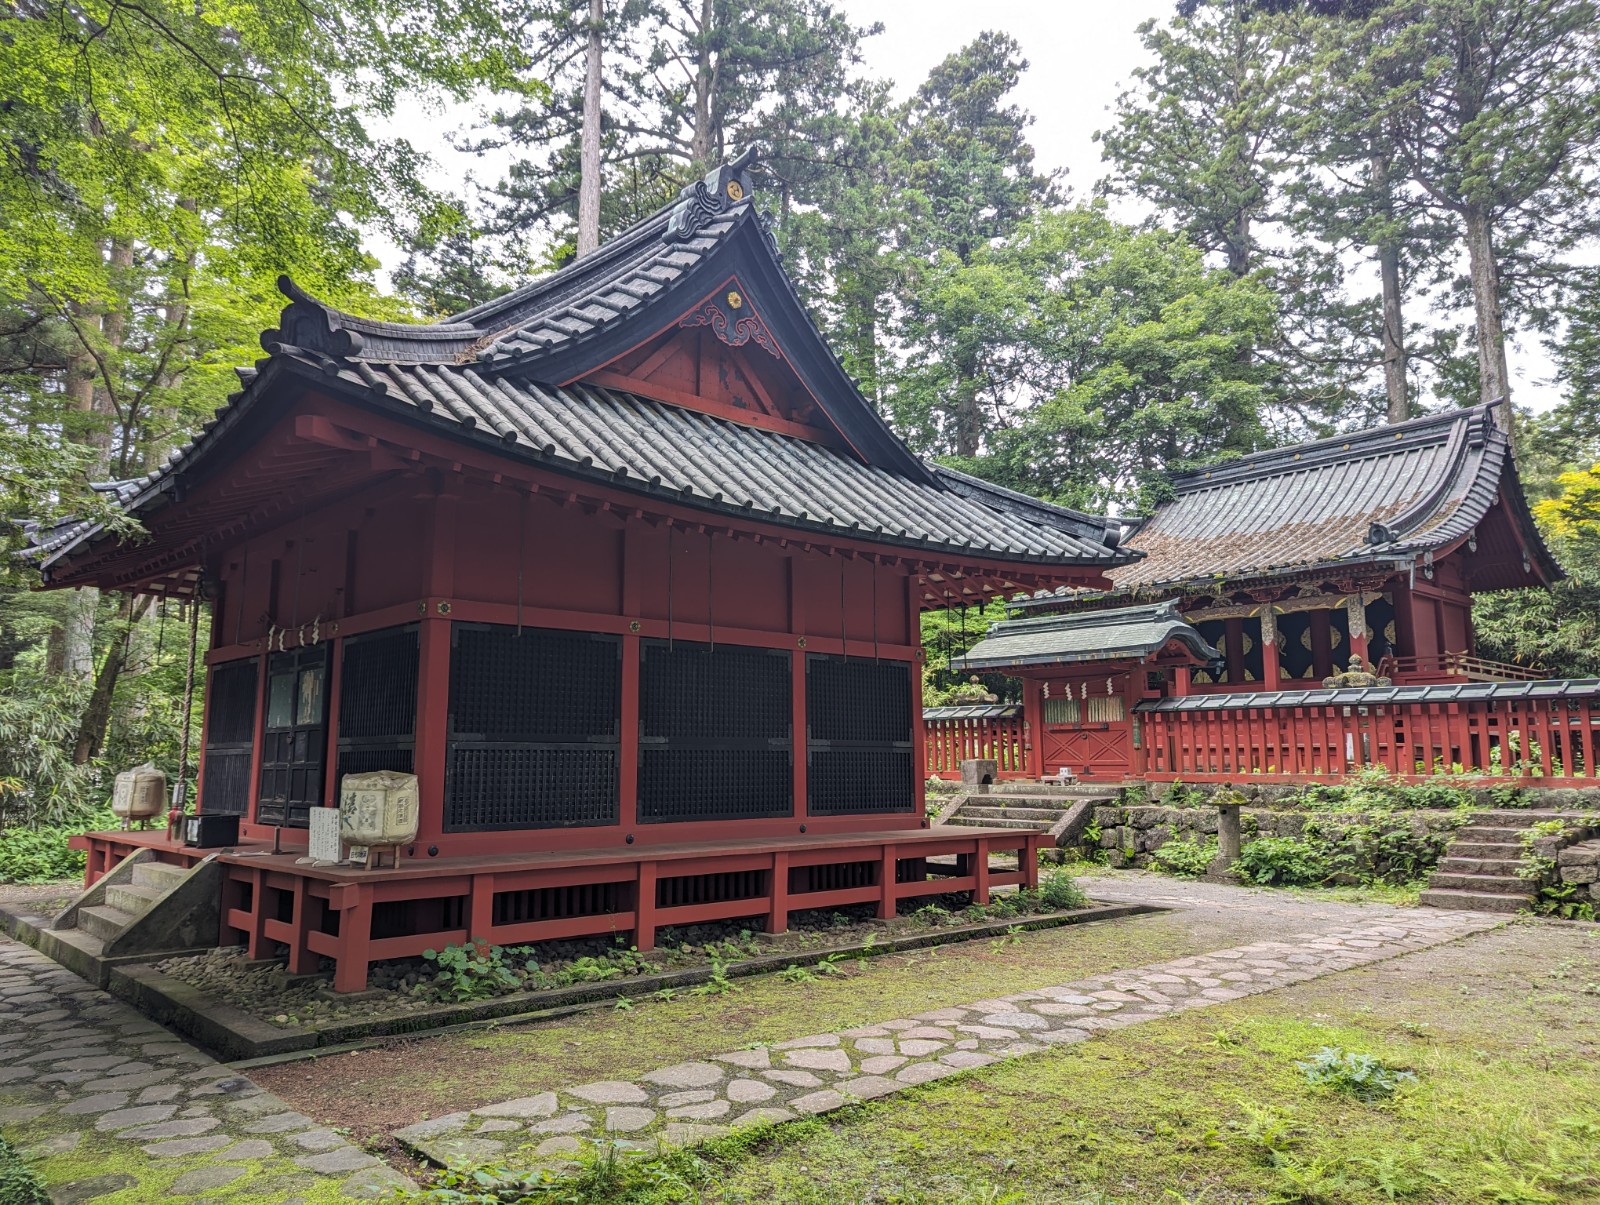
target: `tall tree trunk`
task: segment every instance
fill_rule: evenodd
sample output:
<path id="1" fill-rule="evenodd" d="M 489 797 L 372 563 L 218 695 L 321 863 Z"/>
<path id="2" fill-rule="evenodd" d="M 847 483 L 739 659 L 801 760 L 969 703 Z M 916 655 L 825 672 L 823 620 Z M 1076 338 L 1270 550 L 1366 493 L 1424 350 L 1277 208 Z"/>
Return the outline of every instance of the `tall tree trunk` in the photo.
<path id="1" fill-rule="evenodd" d="M 74 764 L 82 765 L 96 757 L 103 747 L 110 720 L 115 688 L 126 663 L 128 645 L 132 633 L 149 608 L 152 597 L 123 595 L 119 601 L 118 618 L 124 626 L 110 642 L 76 733 L 73 756 Z"/>
<path id="2" fill-rule="evenodd" d="M 73 591 L 67 598 L 66 610 L 59 641 L 60 650 L 59 663 L 61 672 L 80 680 L 87 680 L 93 672 L 93 638 L 99 591 L 92 586 Z M 68 357 L 64 389 L 74 408 L 88 417 L 94 413 L 96 365 L 87 347 L 78 346 Z M 98 327 L 100 318 L 88 307 L 74 301 L 68 307 L 76 325 L 87 333 Z M 101 451 L 97 431 L 89 430 L 86 441 Z M 52 649 L 51 662 L 57 660 Z"/>
<path id="3" fill-rule="evenodd" d="M 1480 401 L 1484 403 L 1510 398 L 1511 392 L 1499 292 L 1498 266 L 1494 256 L 1492 227 L 1489 215 L 1483 207 L 1468 203 L 1463 212 L 1474 306 L 1480 377 Z"/>
<path id="4" fill-rule="evenodd" d="M 1240 212 L 1233 221 L 1233 228 L 1226 243 L 1227 264 L 1229 273 L 1236 277 L 1244 277 L 1251 271 L 1253 246 L 1252 219 L 1248 213 Z"/>
<path id="5" fill-rule="evenodd" d="M 1381 229 L 1376 249 L 1380 271 L 1382 314 L 1381 347 L 1387 398 L 1387 422 L 1392 425 L 1406 421 L 1411 415 L 1407 386 L 1407 359 L 1404 342 L 1400 246 L 1393 236 L 1394 199 L 1389 156 L 1385 149 L 1373 152 L 1370 161 L 1370 186 L 1380 215 Z"/>
<path id="6" fill-rule="evenodd" d="M 594 251 L 599 245 L 601 183 L 600 143 L 601 139 L 602 29 L 604 18 L 604 0 L 590 0 L 585 90 L 581 142 L 581 163 L 576 254 L 580 258 Z"/>
<path id="7" fill-rule="evenodd" d="M 712 39 L 715 16 L 713 0 L 701 0 L 701 8 L 694 88 L 694 124 L 691 147 L 695 170 L 703 172 L 708 169 L 712 156 L 712 84 L 713 80 Z"/>

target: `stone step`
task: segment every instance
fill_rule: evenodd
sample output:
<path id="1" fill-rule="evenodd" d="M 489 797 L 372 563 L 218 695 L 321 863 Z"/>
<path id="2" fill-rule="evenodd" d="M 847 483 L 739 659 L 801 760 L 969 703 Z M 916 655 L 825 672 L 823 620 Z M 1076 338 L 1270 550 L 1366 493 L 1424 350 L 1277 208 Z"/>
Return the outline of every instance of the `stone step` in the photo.
<path id="1" fill-rule="evenodd" d="M 1114 802 L 1117 796 L 1117 786 L 1110 784 L 1082 783 L 1070 785 L 1038 783 L 1002 782 L 991 786 L 989 794 L 994 795 L 1019 796 L 1042 796 L 1054 798 L 1077 800 L 1088 798 L 1104 799 L 1107 803 Z"/>
<path id="2" fill-rule="evenodd" d="M 1531 909 L 1534 901 L 1532 895 L 1518 896 L 1476 892 L 1453 889 L 1430 888 L 1420 892 L 1419 903 L 1425 906 L 1458 910 L 1503 913 L 1513 913 Z"/>
<path id="3" fill-rule="evenodd" d="M 1520 846 L 1523 830 L 1501 827 L 1477 826 L 1465 826 L 1454 831 L 1456 840 L 1486 844 L 1498 844 L 1514 846 Z"/>
<path id="4" fill-rule="evenodd" d="M 1510 809 L 1472 813 L 1470 820 L 1470 825 L 1482 827 L 1519 829 L 1528 827 L 1539 820 L 1561 814 L 1553 811 L 1533 809 Z"/>
<path id="5" fill-rule="evenodd" d="M 1437 869 L 1441 872 L 1459 874 L 1478 874 L 1502 876 L 1515 876 L 1521 864 L 1520 859 L 1512 858 L 1464 856 L 1452 853 L 1440 860 Z"/>
<path id="6" fill-rule="evenodd" d="M 1528 883 L 1514 875 L 1506 876 L 1436 872 L 1429 881 L 1429 889 L 1437 888 L 1468 891 L 1477 893 L 1527 896 L 1531 894 Z"/>
<path id="7" fill-rule="evenodd" d="M 1049 827 L 1049 823 L 1011 819 L 992 819 L 965 817 L 959 813 L 946 822 L 950 825 L 961 827 L 979 827 L 1039 831 L 1044 831 Z"/>
<path id="8" fill-rule="evenodd" d="M 145 914 L 165 892 L 165 888 L 127 884 L 114 884 L 107 887 L 105 895 L 106 903 L 117 910 L 136 916 Z"/>
<path id="9" fill-rule="evenodd" d="M 970 803 L 963 806 L 957 814 L 965 818 L 1000 819 L 1016 819 L 1039 823 L 1052 824 L 1061 818 L 1066 809 L 1013 806 L 995 807 L 986 804 L 978 807 Z"/>
<path id="10" fill-rule="evenodd" d="M 1521 844 L 1493 843 L 1455 840 L 1448 847 L 1449 856 L 1456 857 L 1496 859 L 1509 859 L 1514 860 L 1520 857 L 1522 850 Z"/>
<path id="11" fill-rule="evenodd" d="M 163 862 L 150 861 L 134 864 L 132 880 L 133 884 L 142 887 L 154 888 L 162 892 L 176 886 L 186 878 L 190 871 L 186 868 Z"/>
<path id="12" fill-rule="evenodd" d="M 101 905 L 81 908 L 78 913 L 78 927 L 104 942 L 109 941 L 123 931 L 125 927 L 135 919 L 134 915 L 107 905 Z"/>

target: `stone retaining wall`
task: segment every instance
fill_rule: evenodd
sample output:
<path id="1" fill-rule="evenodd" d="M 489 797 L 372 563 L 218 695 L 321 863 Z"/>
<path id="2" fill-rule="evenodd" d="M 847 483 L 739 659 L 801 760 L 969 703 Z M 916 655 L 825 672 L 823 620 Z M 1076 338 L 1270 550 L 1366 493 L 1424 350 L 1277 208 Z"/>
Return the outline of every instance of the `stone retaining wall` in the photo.
<path id="1" fill-rule="evenodd" d="M 1152 863 L 1152 855 L 1173 839 L 1203 843 L 1216 837 L 1218 818 L 1216 807 L 1168 807 L 1155 805 L 1099 806 L 1079 848 L 1081 854 L 1104 851 L 1108 864 L 1115 867 L 1146 867 Z M 1315 823 L 1322 837 L 1336 839 L 1340 833 L 1356 826 L 1376 824 L 1409 833 L 1420 839 L 1436 836 L 1441 850 L 1451 831 L 1464 823 L 1462 816 L 1453 810 L 1399 812 L 1376 817 L 1356 814 L 1274 810 L 1248 807 L 1241 809 L 1241 830 L 1246 843 L 1257 837 L 1301 837 L 1308 823 Z M 1382 873 L 1384 866 L 1365 866 L 1368 871 Z"/>
<path id="2" fill-rule="evenodd" d="M 1558 851 L 1556 857 L 1560 882 L 1578 888 L 1572 898 L 1576 901 L 1587 900 L 1600 905 L 1600 839 L 1592 839 L 1568 846 Z"/>
<path id="3" fill-rule="evenodd" d="M 1436 776 L 1425 782 L 1405 784 L 1413 787 L 1460 791 L 1470 798 L 1471 806 L 1484 810 L 1507 807 L 1506 791 L 1516 791 L 1516 806 L 1537 810 L 1581 812 L 1600 811 L 1600 788 L 1541 788 L 1539 778 L 1522 778 L 1511 784 L 1477 785 L 1482 781 L 1469 776 Z M 1152 783 L 1118 788 L 1120 801 L 1130 805 L 1168 800 L 1175 791 L 1183 797 L 1181 805 L 1186 808 L 1219 802 L 1217 795 L 1225 796 L 1227 801 L 1268 808 L 1287 802 L 1315 787 L 1312 783 L 1284 784 L 1247 778 L 1227 784 Z M 1357 784 L 1352 778 L 1328 786 L 1348 788 Z M 996 793 L 1005 793 L 1010 784 L 1000 784 Z"/>

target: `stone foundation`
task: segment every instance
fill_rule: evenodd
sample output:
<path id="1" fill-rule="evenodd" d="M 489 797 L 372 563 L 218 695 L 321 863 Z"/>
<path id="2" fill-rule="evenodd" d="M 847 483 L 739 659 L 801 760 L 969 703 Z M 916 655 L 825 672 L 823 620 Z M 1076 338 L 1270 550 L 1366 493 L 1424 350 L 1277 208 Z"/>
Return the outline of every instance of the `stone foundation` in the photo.
<path id="1" fill-rule="evenodd" d="M 1103 852 L 1109 866 L 1142 868 L 1153 864 L 1153 855 L 1171 840 L 1203 843 L 1215 839 L 1218 831 L 1218 808 L 1209 806 L 1179 808 L 1154 805 L 1098 806 L 1078 849 L 1084 855 Z M 1343 813 L 1320 813 L 1241 807 L 1240 828 L 1245 844 L 1258 837 L 1301 837 L 1308 823 L 1316 823 L 1322 838 L 1336 840 L 1341 832 L 1359 826 L 1374 825 L 1405 831 L 1420 839 L 1435 838 L 1441 853 L 1451 832 L 1463 823 L 1463 818 L 1453 810 L 1395 812 L 1374 816 Z M 1385 866 L 1369 864 L 1362 869 L 1381 875 Z"/>

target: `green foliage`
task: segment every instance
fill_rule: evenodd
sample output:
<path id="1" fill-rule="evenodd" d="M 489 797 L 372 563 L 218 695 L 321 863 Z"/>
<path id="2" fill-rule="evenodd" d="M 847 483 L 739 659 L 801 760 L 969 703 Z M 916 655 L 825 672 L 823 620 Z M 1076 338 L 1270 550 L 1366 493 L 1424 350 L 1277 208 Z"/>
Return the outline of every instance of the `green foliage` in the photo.
<path id="1" fill-rule="evenodd" d="M 1058 872 L 1042 875 L 1038 895 L 1040 906 L 1046 911 L 1064 911 L 1085 907 L 1088 899 L 1069 874 Z"/>
<path id="2" fill-rule="evenodd" d="M 1113 500 L 1147 501 L 1161 471 L 1251 450 L 1262 442 L 1261 411 L 1271 396 L 1265 373 L 1246 353 L 1272 330 L 1274 305 L 1266 286 L 1207 267 L 1201 251 L 1174 234 L 1130 228 L 1113 221 L 1102 203 L 1038 214 L 1004 240 L 976 248 L 965 260 L 947 253 L 928 265 L 918 278 L 917 310 L 903 337 L 914 350 L 891 401 L 895 420 L 916 447 L 944 453 L 953 467 L 1072 506 L 1100 511 Z M 978 445 L 955 439 L 947 429 L 948 399 L 961 391 L 961 373 L 974 374 L 974 407 L 989 418 Z"/>
<path id="3" fill-rule="evenodd" d="M 934 706 L 986 702 L 993 698 L 1015 703 L 1021 699 L 1021 681 L 996 674 L 974 675 L 949 670 L 949 661 L 961 656 L 986 635 L 990 627 L 1006 618 L 1004 601 L 996 600 L 981 606 L 955 606 L 924 611 L 921 617 L 921 637 L 926 656 L 923 668 L 923 706 Z"/>
<path id="4" fill-rule="evenodd" d="M 1570 577 L 1547 590 L 1502 591 L 1474 596 L 1474 629 L 1482 655 L 1499 660 L 1542 667 L 1559 676 L 1600 676 L 1600 463 L 1586 469 L 1562 473 L 1555 482 L 1556 496 L 1535 507 L 1541 527 Z"/>
<path id="5" fill-rule="evenodd" d="M 24 828 L 13 827 L 0 831 L 0 883 L 39 884 L 81 880 L 86 862 L 86 852 L 68 848 L 68 839 L 78 833 L 113 827 L 116 819 L 107 811 L 75 824 L 65 826 Z"/>
<path id="6" fill-rule="evenodd" d="M 1309 1059 L 1296 1064 L 1310 1084 L 1348 1093 L 1367 1102 L 1383 1100 L 1393 1096 L 1403 1084 L 1415 1082 L 1416 1078 L 1414 1071 L 1392 1068 L 1371 1054 L 1345 1051 L 1338 1047 L 1325 1046 L 1313 1052 Z"/>
<path id="7" fill-rule="evenodd" d="M 1172 839 L 1153 852 L 1151 856 L 1156 868 L 1177 877 L 1194 878 L 1204 875 L 1219 851 L 1215 838 L 1207 841 Z"/>
<path id="8" fill-rule="evenodd" d="M 1461 809 L 1475 806 L 1470 790 L 1445 780 L 1412 784 L 1398 781 L 1386 767 L 1369 765 L 1362 767 L 1342 782 L 1308 785 L 1285 801 L 1287 805 L 1312 811 L 1375 814 L 1418 809 Z"/>
<path id="9" fill-rule="evenodd" d="M 728 972 L 728 964 L 718 959 L 713 959 L 709 979 L 693 988 L 694 994 L 704 996 L 718 996 L 740 992 L 741 987 L 733 981 Z"/>
<path id="10" fill-rule="evenodd" d="M 1273 886 L 1311 885 L 1324 881 L 1330 873 L 1326 859 L 1319 851 L 1304 841 L 1289 837 L 1259 837 L 1242 846 L 1240 855 L 1233 868 L 1242 876 L 1255 883 Z"/>
<path id="11" fill-rule="evenodd" d="M 488 944 L 481 939 L 474 939 L 462 946 L 448 945 L 442 950 L 426 949 L 421 956 L 438 967 L 433 982 L 434 991 L 442 999 L 454 1002 L 465 1002 L 485 999 L 519 988 L 523 977 L 507 961 L 507 955 L 528 955 L 529 948 L 521 947 L 508 951 L 499 946 Z"/>
<path id="12" fill-rule="evenodd" d="M 1449 833 L 1406 822 L 1386 819 L 1371 820 L 1330 818 L 1309 821 L 1303 831 L 1303 838 L 1330 875 L 1340 874 L 1369 883 L 1405 884 L 1417 881 L 1437 866 L 1449 843 Z"/>
<path id="13" fill-rule="evenodd" d="M 50 1205 L 51 1198 L 33 1170 L 10 1143 L 0 1136 L 0 1205 Z"/>

